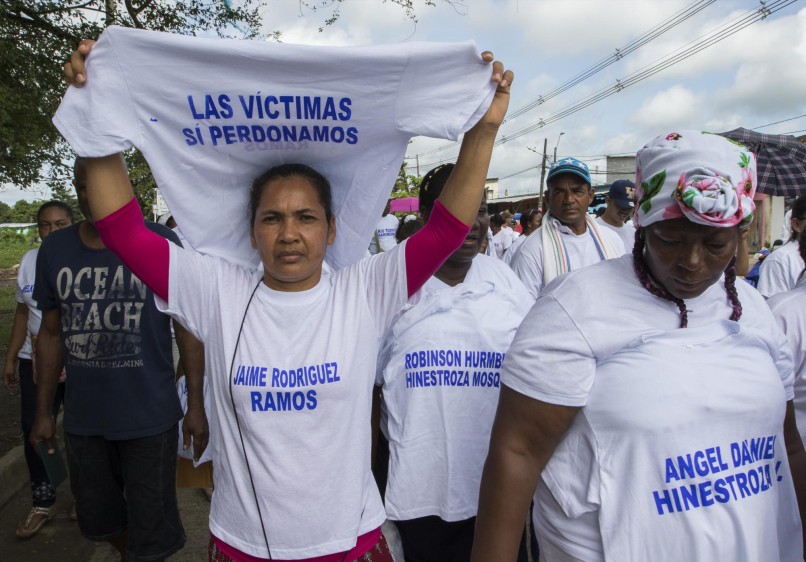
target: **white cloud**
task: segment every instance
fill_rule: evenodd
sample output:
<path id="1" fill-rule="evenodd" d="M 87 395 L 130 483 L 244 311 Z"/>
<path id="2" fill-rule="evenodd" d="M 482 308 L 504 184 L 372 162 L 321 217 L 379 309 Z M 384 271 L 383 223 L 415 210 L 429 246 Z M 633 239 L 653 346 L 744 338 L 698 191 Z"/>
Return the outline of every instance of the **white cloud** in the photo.
<path id="1" fill-rule="evenodd" d="M 680 85 L 675 85 L 656 94 L 642 105 L 631 119 L 634 123 L 647 127 L 662 128 L 670 126 L 674 128 L 687 128 L 688 123 L 696 122 L 698 115 L 697 108 L 699 101 L 696 95 L 688 89 Z"/>

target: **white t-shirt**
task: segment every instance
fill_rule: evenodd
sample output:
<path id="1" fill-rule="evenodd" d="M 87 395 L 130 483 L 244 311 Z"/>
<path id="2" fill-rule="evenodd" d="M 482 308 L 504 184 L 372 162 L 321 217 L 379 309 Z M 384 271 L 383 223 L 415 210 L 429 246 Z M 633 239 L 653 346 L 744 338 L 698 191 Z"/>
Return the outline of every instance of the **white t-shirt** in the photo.
<path id="1" fill-rule="evenodd" d="M 616 227 L 608 223 L 601 217 L 597 217 L 595 221 L 616 233 L 622 241 L 626 252 L 631 254 L 634 244 L 636 230 L 633 225 L 626 222 L 620 227 Z"/>
<path id="2" fill-rule="evenodd" d="M 781 228 L 781 234 L 780 239 L 784 241 L 788 240 L 791 236 L 792 231 L 791 226 L 791 221 L 792 209 L 790 209 L 785 212 Z"/>
<path id="3" fill-rule="evenodd" d="M 793 290 L 773 296 L 767 302 L 781 328 L 787 336 L 794 359 L 794 402 L 797 426 L 804 444 L 806 444 L 806 275 L 801 279 Z"/>
<path id="4" fill-rule="evenodd" d="M 499 232 L 493 235 L 493 244 L 495 252 L 495 256 L 500 260 L 502 259 L 506 252 L 511 246 L 513 242 L 513 239 L 508 230 L 503 227 Z"/>
<path id="5" fill-rule="evenodd" d="M 649 560 L 659 557 L 672 560 L 791 561 L 803 559 L 799 515 L 782 432 L 785 402 L 793 397 L 792 359 L 783 335 L 761 296 L 747 284 L 735 282 L 743 313 L 739 323 L 729 321 L 731 310 L 722 282 L 715 284 L 698 297 L 687 301 L 689 328 L 679 329 L 679 310 L 674 303 L 655 297 L 641 287 L 633 271 L 630 255 L 567 274 L 550 283 L 521 324 L 505 361 L 502 383 L 522 394 L 544 402 L 581 408 L 542 474 L 535 498 L 534 518 L 538 540 L 583 560 Z"/>
<path id="6" fill-rule="evenodd" d="M 454 139 L 478 121 L 489 105 L 495 90 L 490 68 L 472 42 L 451 44 L 417 43 L 354 47 L 318 47 L 254 41 L 201 38 L 110 26 L 103 32 L 87 61 L 88 82 L 81 88 L 69 87 L 53 122 L 80 156 L 103 156 L 136 146 L 143 152 L 170 210 L 195 250 L 254 267 L 259 262 L 248 233 L 248 194 L 253 179 L 277 164 L 307 163 L 328 178 L 333 188 L 333 210 L 339 235 L 328 251 L 328 262 L 338 269 L 361 259 L 386 202 L 410 138 L 417 135 Z"/>
<path id="7" fill-rule="evenodd" d="M 533 299 L 537 299 L 543 287 L 543 254 L 541 226 L 527 237 L 510 265 L 526 287 Z M 551 217 L 559 229 L 560 234 L 567 248 L 571 272 L 602 261 L 591 233 L 586 232 L 580 235 L 574 234 L 568 227 L 563 225 L 556 219 Z M 623 254 L 625 249 L 620 239 L 613 231 L 606 229 L 598 229 L 602 238 L 609 238 L 613 247 Z"/>
<path id="8" fill-rule="evenodd" d="M 31 337 L 38 335 L 41 323 L 42 313 L 37 307 L 36 302 L 33 298 L 33 293 L 35 278 L 36 260 L 38 252 L 38 248 L 27 251 L 21 259 L 17 279 L 17 284 L 15 290 L 15 298 L 18 303 L 25 304 L 28 309 L 28 316 L 26 337 L 23 345 L 18 353 L 18 357 L 22 359 L 31 359 L 32 348 Z"/>
<path id="9" fill-rule="evenodd" d="M 503 255 L 503 260 L 506 264 L 510 265 L 515 255 L 521 246 L 528 237 L 524 235 L 520 235 L 515 239 L 507 252 Z"/>
<path id="10" fill-rule="evenodd" d="M 231 380 L 235 406 L 272 556 L 278 559 L 308 558 L 348 550 L 355 545 L 357 537 L 380 526 L 386 516 L 370 467 L 370 409 L 380 339 L 397 311 L 406 304 L 405 243 L 394 249 L 323 276 L 318 286 L 303 292 L 277 292 L 266 287 L 259 272 L 170 245 L 169 303 L 159 302 L 157 306 L 181 322 L 205 347 L 206 368 L 212 393 L 211 437 L 215 490 L 210 513 L 210 531 L 226 543 L 253 556 L 268 558 L 230 395 Z"/>
<path id="11" fill-rule="evenodd" d="M 478 254 L 474 259 L 464 282 L 452 288 L 433 276 L 412 298 L 403 313 L 397 317 L 385 338 L 379 357 L 377 383 L 383 385 L 384 408 L 381 425 L 390 445 L 389 471 L 385 499 L 387 514 L 391 520 L 405 520 L 435 515 L 446 521 L 460 521 L 476 516 L 482 467 L 488 450 L 490 432 L 498 400 L 501 364 L 516 330 L 527 310 L 528 293 L 510 269 L 493 257 Z"/>
<path id="12" fill-rule="evenodd" d="M 376 233 L 378 244 L 381 247 L 374 252 L 370 250 L 373 254 L 379 251 L 389 251 L 397 245 L 396 234 L 399 225 L 399 221 L 395 215 L 389 213 L 380 219 L 376 227 Z"/>
<path id="13" fill-rule="evenodd" d="M 794 288 L 802 271 L 806 265 L 800 255 L 798 241 L 790 241 L 768 255 L 761 264 L 759 275 L 758 290 L 762 295 L 768 298 L 778 293 L 788 291 Z"/>

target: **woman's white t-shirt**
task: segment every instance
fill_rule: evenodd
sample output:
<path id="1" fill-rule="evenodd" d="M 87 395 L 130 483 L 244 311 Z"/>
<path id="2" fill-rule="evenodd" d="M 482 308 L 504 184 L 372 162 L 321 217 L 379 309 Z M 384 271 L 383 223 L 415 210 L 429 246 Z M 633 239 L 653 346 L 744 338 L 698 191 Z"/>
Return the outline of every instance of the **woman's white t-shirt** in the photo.
<path id="1" fill-rule="evenodd" d="M 748 284 L 735 283 L 744 310 L 740 322 L 729 321 L 731 310 L 721 281 L 687 302 L 690 328 L 680 329 L 678 306 L 647 293 L 633 273 L 631 256 L 625 256 L 564 275 L 549 284 L 518 330 L 503 368 L 502 383 L 522 394 L 544 402 L 581 408 L 544 470 L 535 497 L 534 517 L 538 542 L 548 542 L 561 551 L 584 560 L 651 560 L 660 556 L 669 560 L 793 561 L 802 559 L 800 521 L 782 433 L 785 402 L 792 399 L 792 361 L 784 337 L 762 298 Z"/>
<path id="2" fill-rule="evenodd" d="M 509 231 L 505 228 L 501 228 L 498 233 L 493 235 L 493 243 L 495 251 L 495 255 L 499 260 L 503 259 L 505 252 L 510 248 L 513 243 L 512 237 Z"/>
<path id="3" fill-rule="evenodd" d="M 796 423 L 802 440 L 806 446 L 806 276 L 803 276 L 793 290 L 773 296 L 767 302 L 781 328 L 787 336 L 794 359 L 794 403 L 796 415 Z"/>
<path id="4" fill-rule="evenodd" d="M 768 298 L 776 294 L 790 290 L 795 287 L 801 273 L 806 265 L 800 255 L 798 241 L 789 241 L 766 257 L 760 267 L 758 286 L 758 290 L 763 296 Z"/>
<path id="5" fill-rule="evenodd" d="M 15 298 L 18 303 L 25 304 L 28 309 L 28 316 L 26 336 L 24 344 L 18 353 L 18 357 L 22 359 L 31 359 L 32 348 L 31 341 L 31 336 L 38 335 L 41 323 L 42 314 L 33 298 L 33 291 L 35 278 L 36 260 L 38 252 L 38 247 L 25 253 L 21 260 L 17 278 L 17 284 L 15 290 Z"/>
<path id="6" fill-rule="evenodd" d="M 510 269 L 494 257 L 477 255 L 462 284 L 452 287 L 433 277 L 410 299 L 409 304 L 396 319 L 386 336 L 379 356 L 377 384 L 383 384 L 383 403 L 382 428 L 390 446 L 389 472 L 385 500 L 388 517 L 393 520 L 406 520 L 435 515 L 446 521 L 460 521 L 476 516 L 482 467 L 487 454 L 491 428 L 498 401 L 501 364 L 531 299 L 522 284 Z"/>
<path id="7" fill-rule="evenodd" d="M 385 253 L 324 276 L 316 287 L 304 292 L 277 292 L 264 285 L 261 273 L 170 245 L 169 302 L 159 301 L 160 308 L 181 322 L 194 336 L 205 343 L 205 359 L 212 392 L 211 441 L 213 448 L 215 493 L 210 514 L 210 532 L 228 544 L 252 556 L 268 558 L 261 522 L 274 559 L 299 559 L 346 551 L 355 546 L 357 537 L 380 526 L 386 516 L 370 467 L 370 408 L 379 343 L 393 316 L 407 301 L 404 243 Z M 240 429 L 236 424 L 230 392 L 230 380 Z M 261 508 L 258 514 L 249 473 Z M 247 467 L 239 433 L 245 442 Z"/>

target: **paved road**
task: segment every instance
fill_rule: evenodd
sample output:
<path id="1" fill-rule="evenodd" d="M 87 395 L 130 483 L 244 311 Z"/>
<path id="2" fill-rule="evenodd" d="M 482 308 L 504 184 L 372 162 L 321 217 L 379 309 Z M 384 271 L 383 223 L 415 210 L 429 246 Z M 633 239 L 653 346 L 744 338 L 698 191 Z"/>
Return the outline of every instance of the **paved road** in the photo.
<path id="1" fill-rule="evenodd" d="M 14 533 L 17 522 L 24 518 L 30 508 L 30 496 L 27 489 L 15 496 L 0 513 L 0 558 L 5 562 L 119 562 L 119 557 L 114 549 L 105 543 L 94 543 L 82 537 L 75 522 L 69 520 L 68 512 L 72 502 L 67 483 L 63 483 L 58 490 L 57 515 L 35 536 L 26 540 L 17 539 Z M 178 489 L 178 496 L 181 516 L 187 536 L 185 548 L 168 559 L 172 562 L 198 562 L 207 560 L 209 502 L 201 489 Z"/>

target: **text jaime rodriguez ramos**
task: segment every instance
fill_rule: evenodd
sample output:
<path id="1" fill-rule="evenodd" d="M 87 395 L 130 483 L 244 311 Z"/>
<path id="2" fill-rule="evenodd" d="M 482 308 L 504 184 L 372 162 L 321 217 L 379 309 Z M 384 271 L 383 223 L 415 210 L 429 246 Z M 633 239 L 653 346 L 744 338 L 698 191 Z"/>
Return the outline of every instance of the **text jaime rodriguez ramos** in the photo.
<path id="1" fill-rule="evenodd" d="M 264 95 L 259 92 L 253 95 L 220 93 L 187 96 L 187 107 L 196 124 L 181 130 L 186 144 L 191 147 L 262 143 L 329 143 L 355 145 L 359 140 L 358 128 L 349 124 L 353 116 L 351 99 L 347 97 L 297 95 Z"/>
<path id="2" fill-rule="evenodd" d="M 658 515 L 686 512 L 692 510 L 741 500 L 769 492 L 775 484 L 784 478 L 779 474 L 781 463 L 776 454 L 777 435 L 772 435 L 731 442 L 727 447 L 717 446 L 669 457 L 664 460 L 665 487 L 651 492 Z"/>

